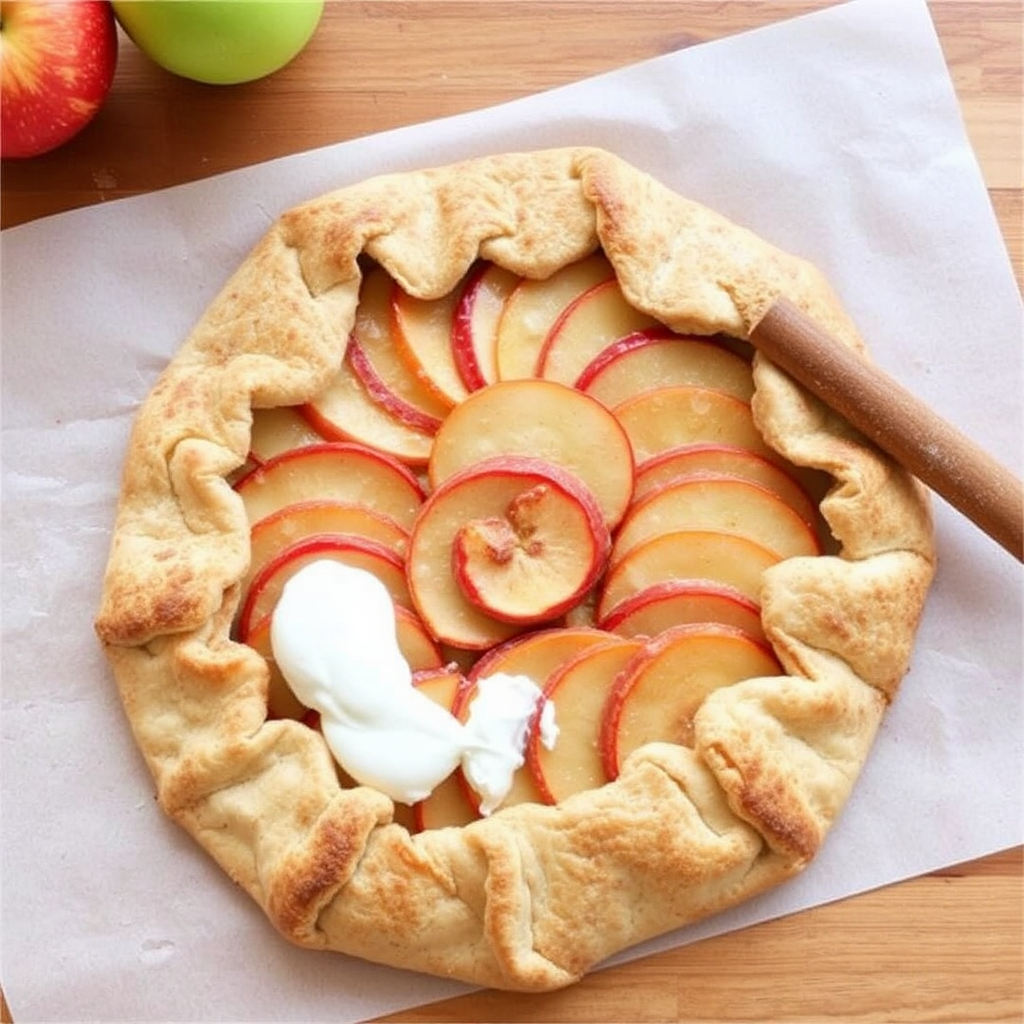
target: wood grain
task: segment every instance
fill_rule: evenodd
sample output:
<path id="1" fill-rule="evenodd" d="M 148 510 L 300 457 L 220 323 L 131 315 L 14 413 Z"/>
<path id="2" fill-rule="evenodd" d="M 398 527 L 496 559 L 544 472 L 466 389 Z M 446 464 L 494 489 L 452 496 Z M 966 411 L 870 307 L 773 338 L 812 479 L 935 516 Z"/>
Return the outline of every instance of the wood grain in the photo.
<path id="1" fill-rule="evenodd" d="M 224 90 L 186 82 L 157 69 L 125 41 L 112 95 L 96 121 L 79 137 L 51 155 L 2 167 L 0 217 L 4 228 L 65 210 L 167 187 L 309 148 L 509 100 L 697 43 L 829 6 L 835 0 L 514 0 L 433 0 L 346 2 L 330 2 L 314 41 L 291 66 L 263 81 Z M 534 998 L 486 991 L 384 1018 L 389 1021 L 524 1021 L 825 1022 L 1020 1022 L 1024 1017 L 1022 998 L 1022 853 L 1018 848 L 786 918 L 603 971 L 564 991 Z M 1019 284 L 1024 285 L 1021 29 L 1022 7 L 1016 0 L 931 0 L 929 6 Z"/>

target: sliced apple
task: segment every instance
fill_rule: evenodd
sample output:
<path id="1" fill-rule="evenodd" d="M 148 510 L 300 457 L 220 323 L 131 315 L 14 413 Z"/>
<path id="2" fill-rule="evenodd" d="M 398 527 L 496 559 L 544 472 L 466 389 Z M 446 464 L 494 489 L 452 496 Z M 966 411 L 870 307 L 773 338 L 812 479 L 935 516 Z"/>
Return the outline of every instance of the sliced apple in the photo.
<path id="1" fill-rule="evenodd" d="M 761 582 L 764 571 L 781 560 L 779 555 L 744 537 L 713 529 L 669 531 L 638 544 L 611 567 L 604 578 L 597 610 L 597 622 L 606 621 L 621 604 L 640 592 L 667 579 L 701 579 L 718 582 L 736 590 L 756 605 L 760 600 Z"/>
<path id="2" fill-rule="evenodd" d="M 780 456 L 769 448 L 756 427 L 750 405 L 726 393 L 688 385 L 673 385 L 642 393 L 617 405 L 613 411 L 629 437 L 637 465 L 669 449 L 693 443 L 714 443 L 746 448 L 771 461 L 780 461 Z"/>
<path id="3" fill-rule="evenodd" d="M 654 636 L 676 625 L 687 623 L 717 623 L 735 627 L 757 640 L 765 640 L 758 604 L 740 591 L 714 580 L 700 579 L 666 579 L 640 590 L 616 606 L 600 624 L 601 628 L 625 637 Z"/>
<path id="4" fill-rule="evenodd" d="M 385 271 L 378 267 L 368 272 L 362 283 L 356 317 L 349 343 L 349 357 L 353 371 L 371 397 L 391 414 L 414 429 L 429 433 L 435 432 L 449 406 L 439 401 L 408 368 L 400 356 L 395 340 L 391 310 L 391 300 L 394 283 Z"/>
<path id="5" fill-rule="evenodd" d="M 411 531 L 407 559 L 408 584 L 417 609 L 434 637 L 464 649 L 481 649 L 512 635 L 519 626 L 552 618 L 588 589 L 601 570 L 608 550 L 607 531 L 595 502 L 575 477 L 554 465 L 534 458 L 506 456 L 481 461 L 443 482 L 424 504 Z M 498 537 L 499 544 L 488 550 L 489 538 Z"/>
<path id="6" fill-rule="evenodd" d="M 275 719 L 286 718 L 304 722 L 310 710 L 299 701 L 284 678 L 274 659 L 270 636 L 270 616 L 250 630 L 245 642 L 265 659 L 269 672 L 268 701 L 268 717 Z"/>
<path id="7" fill-rule="evenodd" d="M 287 581 L 306 565 L 321 559 L 331 559 L 370 572 L 384 583 L 396 604 L 411 608 L 411 600 L 405 578 L 403 559 L 382 545 L 364 538 L 345 535 L 327 535 L 306 538 L 278 552 L 255 577 L 244 597 L 238 620 L 238 638 L 244 642 L 254 627 L 273 612 Z"/>
<path id="8" fill-rule="evenodd" d="M 576 477 L 540 460 L 501 456 L 476 466 L 482 474 L 487 466 L 495 474 L 504 474 L 514 467 L 523 469 L 525 489 L 516 492 L 500 515 L 467 521 L 456 533 L 452 551 L 454 575 L 465 597 L 482 611 L 504 621 L 527 624 L 548 621 L 560 615 L 580 601 L 599 577 L 610 549 L 610 535 L 595 499 Z"/>
<path id="9" fill-rule="evenodd" d="M 307 420 L 293 407 L 266 408 L 253 410 L 249 457 L 254 465 L 262 465 L 272 458 L 288 450 L 324 442 L 325 438 L 317 432 Z"/>
<path id="10" fill-rule="evenodd" d="M 538 376 L 538 362 L 543 344 L 557 319 L 576 298 L 593 286 L 614 277 L 614 270 L 603 253 L 599 251 L 583 260 L 567 265 L 547 278 L 538 280 L 524 279 L 517 284 L 508 299 L 498 325 L 496 344 L 497 375 L 499 380 L 523 379 Z"/>
<path id="11" fill-rule="evenodd" d="M 591 628 L 569 627 L 536 630 L 505 642 L 482 655 L 467 675 L 471 683 L 500 673 L 525 676 L 542 689 L 550 676 L 558 667 L 589 647 L 615 639 L 611 634 Z M 503 807 L 526 802 L 543 802 L 537 785 L 528 767 L 525 763 L 514 775 L 511 790 L 502 803 Z M 465 700 L 459 712 L 459 718 L 468 714 L 468 705 L 475 691 L 471 689 L 466 691 Z M 479 806 L 479 798 L 463 779 L 464 790 L 474 806 Z"/>
<path id="12" fill-rule="evenodd" d="M 717 530 L 745 537 L 782 558 L 821 554 L 818 538 L 805 521 L 777 496 L 760 485 L 733 477 L 709 475 L 670 482 L 648 494 L 633 506 L 617 534 L 610 561 L 614 565 L 628 552 L 641 543 L 662 534 L 683 530 Z"/>
<path id="13" fill-rule="evenodd" d="M 412 405 L 395 388 L 395 383 L 384 378 L 361 343 L 353 339 L 349 344 L 347 354 L 353 373 L 362 385 L 368 396 L 391 416 L 419 433 L 432 434 L 439 428 L 442 417 L 426 413 L 420 407 Z"/>
<path id="14" fill-rule="evenodd" d="M 645 461 L 637 467 L 634 490 L 634 501 L 638 501 L 654 490 L 670 481 L 708 474 L 733 476 L 759 484 L 781 498 L 811 526 L 818 520 L 817 508 L 805 489 L 786 469 L 745 448 L 716 444 L 692 444 L 671 448 Z"/>
<path id="15" fill-rule="evenodd" d="M 522 803 L 543 803 L 540 793 L 526 764 L 524 751 L 524 760 L 522 765 L 514 771 L 509 791 L 502 800 L 500 806 L 502 808 Z M 468 720 L 472 703 L 477 694 L 477 678 L 470 674 L 468 686 L 461 691 L 452 710 L 463 723 Z M 481 796 L 473 789 L 460 766 L 453 775 L 462 793 L 463 797 L 480 817 Z"/>
<path id="16" fill-rule="evenodd" d="M 424 498 L 424 493 L 417 479 L 409 469 L 392 457 L 362 445 L 335 442 L 308 446 L 283 452 L 235 483 L 235 489 L 243 501 L 249 522 L 253 524 L 287 506 L 304 501 L 329 499 L 350 504 L 362 505 L 392 520 L 408 530 Z"/>
<path id="17" fill-rule="evenodd" d="M 537 364 L 539 376 L 572 386 L 590 362 L 602 351 L 619 339 L 636 332 L 659 326 L 658 321 L 632 307 L 625 297 L 616 278 L 595 285 L 579 296 L 570 304 L 552 327 L 542 347 Z"/>
<path id="18" fill-rule="evenodd" d="M 395 619 L 396 639 L 402 655 L 414 673 L 440 669 L 449 664 L 448 660 L 430 635 L 424 624 L 414 612 L 404 606 L 395 604 Z"/>
<path id="19" fill-rule="evenodd" d="M 627 335 L 599 353 L 582 371 L 574 385 L 612 408 L 633 397 L 665 386 L 684 385 L 701 387 L 725 393 L 749 403 L 754 391 L 751 364 L 726 348 L 708 340 L 675 334 L 664 328 L 654 328 Z"/>
<path id="20" fill-rule="evenodd" d="M 526 455 L 547 460 L 578 476 L 596 497 L 610 529 L 620 520 L 632 496 L 634 463 L 628 439 L 614 415 L 598 401 L 567 386 L 552 381 L 516 380 L 497 383 L 475 392 L 451 412 L 436 435 L 428 469 L 429 480 L 435 488 L 470 465 L 498 455 Z"/>
<path id="21" fill-rule="evenodd" d="M 408 539 L 408 531 L 393 520 L 363 505 L 329 500 L 308 500 L 285 506 L 254 524 L 250 533 L 250 566 L 241 588 L 247 589 L 249 582 L 278 551 L 304 538 L 319 534 L 346 534 L 364 537 L 382 544 L 403 557 Z"/>
<path id="22" fill-rule="evenodd" d="M 498 324 L 508 298 L 520 280 L 519 276 L 493 263 L 481 262 L 467 276 L 455 310 L 452 329 L 453 357 L 462 382 L 470 392 L 495 382 L 498 378 L 496 351 Z"/>
<path id="23" fill-rule="evenodd" d="M 373 448 L 411 466 L 423 466 L 429 458 L 434 430 L 423 430 L 409 425 L 372 397 L 354 370 L 352 362 L 352 349 L 349 345 L 339 371 L 324 391 L 312 401 L 302 406 L 300 410 L 317 431 L 330 440 L 360 443 Z"/>
<path id="24" fill-rule="evenodd" d="M 454 317 L 459 295 L 458 290 L 436 299 L 420 299 L 409 295 L 396 283 L 393 288 L 391 303 L 392 332 L 397 352 L 407 366 L 442 405 L 449 409 L 465 398 L 469 392 L 461 378 L 455 363 L 452 335 Z"/>
<path id="25" fill-rule="evenodd" d="M 770 649 L 737 629 L 720 625 L 698 624 L 678 626 L 649 640 L 618 677 L 607 702 L 601 728 L 601 749 L 605 772 L 610 779 L 616 778 L 629 754 L 648 743 L 658 741 L 693 745 L 693 717 L 709 693 L 746 679 L 778 675 L 782 670 Z"/>
<path id="26" fill-rule="evenodd" d="M 614 638 L 609 633 L 594 628 L 582 627 L 541 629 L 515 638 L 495 647 L 480 657 L 468 674 L 470 681 L 498 674 L 519 675 L 525 676 L 543 689 L 550 674 L 559 666 L 583 650 Z"/>
<path id="27" fill-rule="evenodd" d="M 479 818 L 479 812 L 467 798 L 462 785 L 454 773 L 440 783 L 428 797 L 413 806 L 414 829 L 418 831 L 446 827 L 459 827 Z M 461 691 L 469 685 L 462 673 L 450 668 L 442 668 L 437 670 L 413 673 L 413 684 L 438 704 L 454 713 Z"/>
<path id="28" fill-rule="evenodd" d="M 616 639 L 589 647 L 556 669 L 548 678 L 543 691 L 543 702 L 554 701 L 559 729 L 558 741 L 551 749 L 542 744 L 538 725 L 544 703 L 539 705 L 532 724 L 526 751 L 527 765 L 545 803 L 556 804 L 578 792 L 599 787 L 607 781 L 599 741 L 604 710 L 617 676 L 644 645 L 642 640 Z"/>

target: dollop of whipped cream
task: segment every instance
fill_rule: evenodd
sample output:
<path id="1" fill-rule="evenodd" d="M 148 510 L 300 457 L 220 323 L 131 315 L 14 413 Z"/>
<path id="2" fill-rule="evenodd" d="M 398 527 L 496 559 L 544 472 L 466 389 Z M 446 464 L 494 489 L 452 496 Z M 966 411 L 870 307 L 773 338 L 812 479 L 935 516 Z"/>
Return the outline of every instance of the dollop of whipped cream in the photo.
<path id="1" fill-rule="evenodd" d="M 497 808 L 510 790 L 514 773 L 524 762 L 529 727 L 542 691 L 527 677 L 498 674 L 480 679 L 465 724 L 412 685 L 412 673 L 398 646 L 393 602 L 384 584 L 368 572 L 326 559 L 306 565 L 286 583 L 271 620 L 271 641 L 274 659 L 299 701 L 320 713 L 322 733 L 336 761 L 358 782 L 378 789 L 396 801 L 411 804 L 426 798 L 460 764 L 469 783 L 481 798 L 481 813 L 488 814 Z M 550 749 L 558 739 L 554 703 L 546 701 L 540 714 L 541 741 Z"/>

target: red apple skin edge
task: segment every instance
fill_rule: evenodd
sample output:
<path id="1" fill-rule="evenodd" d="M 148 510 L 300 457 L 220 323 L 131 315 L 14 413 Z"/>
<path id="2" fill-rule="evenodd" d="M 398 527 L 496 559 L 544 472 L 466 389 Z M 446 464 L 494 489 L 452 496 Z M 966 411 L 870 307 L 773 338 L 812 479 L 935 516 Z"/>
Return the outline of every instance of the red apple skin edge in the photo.
<path id="1" fill-rule="evenodd" d="M 488 268 L 488 263 L 482 262 L 470 271 L 455 310 L 452 326 L 452 348 L 456 369 L 466 388 L 470 391 L 480 390 L 487 384 L 476 356 L 473 338 L 473 309 L 484 273 Z"/>
<path id="2" fill-rule="evenodd" d="M 0 158 L 24 159 L 47 153 L 71 139 L 95 117 L 110 90 L 117 62 L 118 40 L 113 9 L 107 0 L 6 0 L 0 6 Z"/>

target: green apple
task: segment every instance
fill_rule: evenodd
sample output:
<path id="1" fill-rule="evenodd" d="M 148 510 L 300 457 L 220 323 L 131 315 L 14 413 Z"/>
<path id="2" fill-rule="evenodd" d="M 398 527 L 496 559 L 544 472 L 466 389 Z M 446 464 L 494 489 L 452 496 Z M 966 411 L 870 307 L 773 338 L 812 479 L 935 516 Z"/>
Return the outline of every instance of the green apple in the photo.
<path id="1" fill-rule="evenodd" d="M 234 84 L 261 78 L 281 68 L 299 53 L 313 35 L 323 11 L 323 0 L 112 0 L 117 19 L 134 43 L 154 61 L 175 74 L 209 84 Z"/>

